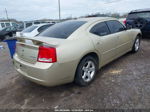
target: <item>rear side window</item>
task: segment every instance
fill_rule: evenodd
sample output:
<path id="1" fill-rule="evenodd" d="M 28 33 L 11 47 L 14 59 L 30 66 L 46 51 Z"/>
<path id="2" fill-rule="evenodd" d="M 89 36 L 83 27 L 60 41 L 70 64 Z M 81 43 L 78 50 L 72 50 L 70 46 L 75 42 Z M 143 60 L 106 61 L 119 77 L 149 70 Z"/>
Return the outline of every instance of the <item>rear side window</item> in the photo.
<path id="1" fill-rule="evenodd" d="M 111 32 L 111 33 L 115 33 L 119 32 L 123 29 L 125 29 L 124 26 L 119 22 L 114 20 L 112 21 L 108 21 L 106 22 Z"/>
<path id="2" fill-rule="evenodd" d="M 106 24 L 107 23 L 101 22 L 103 23 L 99 23 L 94 26 L 90 31 L 92 33 L 99 36 L 104 36 L 110 34 L 110 32 Z"/>
<path id="3" fill-rule="evenodd" d="M 37 36 L 42 36 L 46 37 L 57 38 L 66 39 L 67 38 L 75 31 L 84 24 L 87 22 L 84 21 L 68 21 L 64 22 L 58 23 L 50 27 L 44 31 L 40 34 Z"/>
<path id="4" fill-rule="evenodd" d="M 49 27 L 53 25 L 51 24 L 47 25 L 44 25 L 39 28 L 38 29 L 39 34 L 40 33 L 45 30 Z"/>
<path id="5" fill-rule="evenodd" d="M 31 32 L 39 26 L 31 26 L 22 31 L 23 33 L 27 33 Z"/>

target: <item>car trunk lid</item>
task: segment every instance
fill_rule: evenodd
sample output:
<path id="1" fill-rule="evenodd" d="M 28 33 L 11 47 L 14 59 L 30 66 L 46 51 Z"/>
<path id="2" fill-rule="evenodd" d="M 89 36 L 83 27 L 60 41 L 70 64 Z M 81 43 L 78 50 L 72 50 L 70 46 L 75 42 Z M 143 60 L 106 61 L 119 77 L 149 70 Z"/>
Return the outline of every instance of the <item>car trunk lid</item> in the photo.
<path id="1" fill-rule="evenodd" d="M 64 41 L 63 39 L 47 38 L 43 37 L 45 38 L 39 37 L 34 38 L 22 37 L 17 37 L 18 43 L 17 41 L 16 48 L 16 53 L 20 59 L 29 63 L 32 63 L 33 64 L 37 62 L 38 55 L 39 51 L 39 47 L 42 46 L 54 47 L 55 48 L 59 45 Z"/>

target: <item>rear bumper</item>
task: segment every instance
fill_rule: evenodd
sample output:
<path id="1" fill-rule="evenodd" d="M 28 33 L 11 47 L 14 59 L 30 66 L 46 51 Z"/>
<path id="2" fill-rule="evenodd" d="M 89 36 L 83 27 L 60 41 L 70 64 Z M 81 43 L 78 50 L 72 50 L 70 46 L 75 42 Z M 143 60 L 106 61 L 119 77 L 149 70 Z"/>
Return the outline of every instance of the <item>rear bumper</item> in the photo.
<path id="1" fill-rule="evenodd" d="M 16 54 L 14 56 L 14 65 L 16 70 L 22 75 L 28 79 L 38 84 L 46 86 L 54 86 L 63 84 L 72 82 L 74 79 L 75 70 L 76 70 L 75 64 L 74 62 L 60 63 L 53 63 L 55 64 L 47 63 L 42 63 L 38 62 L 35 64 L 30 64 L 27 62 L 20 60 Z"/>

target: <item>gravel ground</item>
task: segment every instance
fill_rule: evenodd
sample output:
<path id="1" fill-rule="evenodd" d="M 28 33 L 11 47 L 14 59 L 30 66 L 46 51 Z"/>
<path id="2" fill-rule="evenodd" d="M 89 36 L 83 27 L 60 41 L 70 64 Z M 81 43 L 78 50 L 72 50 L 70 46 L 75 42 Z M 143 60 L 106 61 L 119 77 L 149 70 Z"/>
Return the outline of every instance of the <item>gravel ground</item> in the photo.
<path id="1" fill-rule="evenodd" d="M 143 39 L 141 44 L 141 48 L 139 52 L 135 54 L 128 53 L 120 58 L 102 68 L 98 73 L 96 78 L 92 84 L 87 87 L 79 87 L 74 84 L 68 84 L 56 87 L 44 87 L 33 83 L 29 81 L 23 77 L 18 74 L 13 67 L 12 62 L 8 53 L 8 49 L 5 43 L 0 43 L 0 45 L 4 45 L 5 49 L 0 49 L 0 109 L 53 109 L 51 110 L 58 109 L 115 109 L 150 109 L 150 39 Z"/>

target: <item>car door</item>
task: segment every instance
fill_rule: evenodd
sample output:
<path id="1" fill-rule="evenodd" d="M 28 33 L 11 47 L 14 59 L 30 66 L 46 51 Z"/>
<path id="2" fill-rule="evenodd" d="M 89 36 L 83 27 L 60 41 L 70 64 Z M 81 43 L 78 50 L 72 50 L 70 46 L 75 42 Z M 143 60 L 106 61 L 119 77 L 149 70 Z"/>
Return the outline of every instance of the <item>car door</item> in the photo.
<path id="1" fill-rule="evenodd" d="M 105 22 L 101 22 L 96 24 L 90 29 L 90 33 L 89 33 L 91 38 L 92 38 L 95 48 L 99 53 L 100 59 L 100 63 L 101 65 L 99 66 L 102 66 L 113 60 L 116 56 L 117 51 L 116 48 L 117 44 L 118 45 L 117 38 L 115 35 L 111 35 L 110 32 L 110 31 Z"/>
<path id="2" fill-rule="evenodd" d="M 112 21 L 107 21 L 106 23 L 108 26 L 111 32 L 111 34 L 116 36 L 118 40 L 118 44 L 117 48 L 118 52 L 117 51 L 118 56 L 119 56 L 125 53 L 130 50 L 131 46 L 131 41 L 129 40 L 131 40 L 129 36 L 128 32 L 125 27 L 125 26 L 122 25 L 119 21 L 115 20 L 110 20 Z"/>

